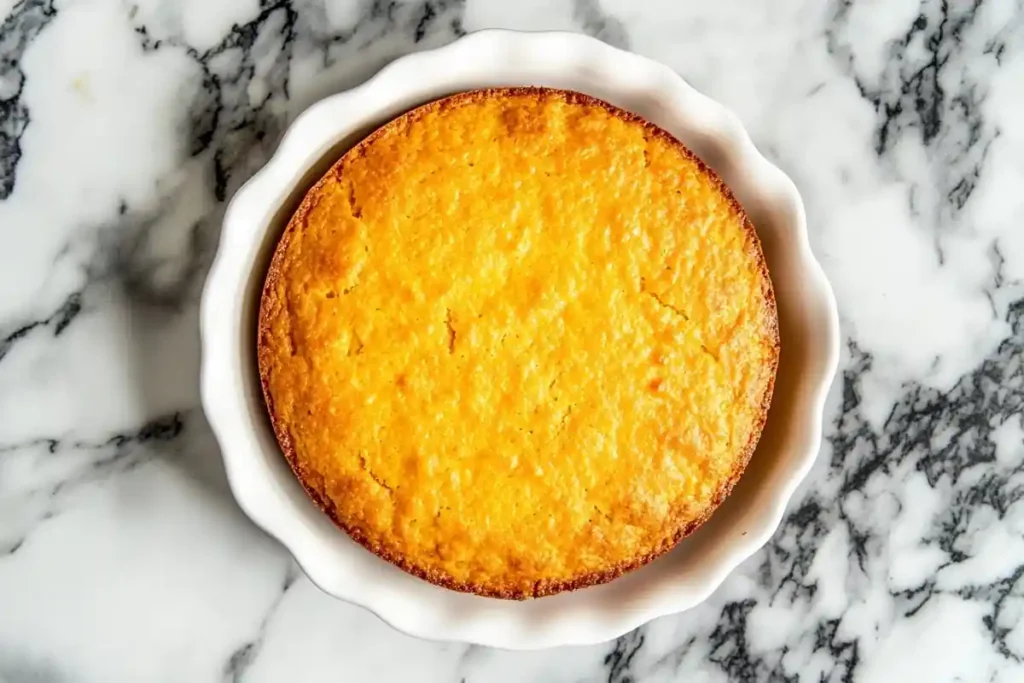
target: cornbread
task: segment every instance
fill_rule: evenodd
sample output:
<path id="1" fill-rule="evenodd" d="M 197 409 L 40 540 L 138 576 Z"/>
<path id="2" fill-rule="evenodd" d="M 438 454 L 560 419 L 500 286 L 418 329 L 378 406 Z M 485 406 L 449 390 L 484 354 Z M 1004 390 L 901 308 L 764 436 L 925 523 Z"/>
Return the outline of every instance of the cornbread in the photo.
<path id="1" fill-rule="evenodd" d="M 473 91 L 428 104 L 389 122 L 353 148 L 308 192 L 280 239 L 267 274 L 259 315 L 258 364 L 270 419 L 285 456 L 312 500 L 357 542 L 397 566 L 444 587 L 502 598 L 530 598 L 607 581 L 662 554 L 703 523 L 730 492 L 756 447 L 770 402 L 779 352 L 775 300 L 757 236 L 739 204 L 718 178 L 671 135 L 636 116 L 579 93 L 536 88 Z"/>

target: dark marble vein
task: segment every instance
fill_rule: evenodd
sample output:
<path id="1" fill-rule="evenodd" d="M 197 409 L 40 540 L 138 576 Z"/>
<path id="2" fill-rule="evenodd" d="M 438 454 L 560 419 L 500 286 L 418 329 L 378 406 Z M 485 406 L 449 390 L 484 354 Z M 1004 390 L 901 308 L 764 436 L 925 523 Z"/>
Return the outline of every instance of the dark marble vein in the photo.
<path id="1" fill-rule="evenodd" d="M 723 609 L 714 629 L 709 636 L 709 661 L 726 673 L 730 680 L 743 681 L 764 681 L 783 683 L 798 679 L 785 676 L 781 669 L 781 658 L 784 652 L 772 653 L 772 660 L 752 653 L 748 644 L 746 632 L 748 616 L 757 603 L 753 598 L 741 601 L 728 603 Z"/>
<path id="2" fill-rule="evenodd" d="M 914 216 L 924 211 L 922 218 L 936 230 L 935 247 L 940 264 L 947 260 L 941 232 L 956 229 L 956 221 L 969 203 L 979 183 L 993 143 L 1001 132 L 986 116 L 986 101 L 989 94 L 988 69 L 978 68 L 989 57 L 997 61 L 1010 44 L 1024 40 L 1024 25 L 1018 11 L 1000 27 L 989 27 L 981 17 L 986 5 L 996 0 L 949 1 L 921 1 L 918 14 L 903 33 L 889 43 L 884 69 L 879 75 L 862 70 L 855 51 L 844 39 L 854 3 L 844 0 L 835 4 L 832 21 L 826 32 L 828 51 L 855 83 L 861 95 L 875 111 L 874 149 L 900 176 L 913 177 L 908 198 Z M 903 171 L 895 148 L 906 141 L 922 145 L 927 151 L 930 168 L 927 176 Z"/>
<path id="3" fill-rule="evenodd" d="M 464 35 L 465 31 L 462 26 L 462 15 L 465 9 L 465 0 L 436 0 L 423 3 L 417 10 L 419 18 L 415 21 L 414 42 L 418 44 L 423 41 L 440 20 L 447 15 L 451 15 L 448 26 L 453 36 L 458 37 Z"/>
<path id="4" fill-rule="evenodd" d="M 178 411 L 149 420 L 135 430 L 119 432 L 100 440 L 86 440 L 51 437 L 36 438 L 23 442 L 0 444 L 0 456 L 17 451 L 32 449 L 43 449 L 48 455 L 66 454 L 72 452 L 109 452 L 109 456 L 90 463 L 92 468 L 99 467 L 131 454 L 133 448 L 154 443 L 174 441 L 184 433 L 187 415 L 187 411 Z M 64 480 L 58 487 L 68 484 L 70 480 Z"/>
<path id="5" fill-rule="evenodd" d="M 1015 570 L 1011 575 L 988 584 L 964 587 L 957 591 L 958 596 L 968 600 L 979 600 L 992 606 L 992 612 L 983 618 L 983 624 L 997 652 L 1008 660 L 1017 663 L 1024 663 L 1024 653 L 1017 649 L 1012 649 L 1007 637 L 1020 620 L 1020 607 L 1024 600 L 1024 564 Z M 1011 599 L 1018 603 L 1011 607 Z"/>
<path id="6" fill-rule="evenodd" d="M 139 24 L 133 27 L 144 50 L 181 49 L 200 67 L 201 76 L 189 107 L 190 117 L 189 148 L 193 157 L 209 151 L 212 165 L 213 193 L 218 202 L 226 200 L 228 185 L 234 168 L 252 147 L 267 149 L 279 136 L 284 124 L 284 104 L 289 96 L 290 62 L 293 50 L 297 15 L 290 2 L 280 0 L 276 2 L 262 2 L 259 14 L 250 21 L 237 26 L 217 45 L 200 52 L 175 35 L 155 39 L 147 26 Z M 250 87 L 258 80 L 265 95 L 255 103 L 250 101 Z"/>
<path id="7" fill-rule="evenodd" d="M 187 412 L 180 411 L 150 419 L 137 429 L 116 433 L 100 440 L 87 440 L 53 437 L 36 438 L 16 443 L 0 444 L 0 459 L 24 451 L 35 452 L 37 458 L 70 458 L 80 462 L 80 466 L 73 468 L 71 473 L 28 490 L 0 488 L 0 504 L 7 497 L 29 498 L 39 496 L 46 500 L 38 516 L 16 537 L 0 547 L 0 558 L 15 554 L 40 524 L 60 514 L 60 497 L 87 482 L 105 478 L 116 472 L 130 471 L 157 455 L 155 447 L 177 441 L 186 430 Z"/>
<path id="8" fill-rule="evenodd" d="M 968 561 L 975 555 L 974 536 L 980 519 L 1004 519 L 1024 497 L 1024 462 L 996 463 L 994 432 L 1009 420 L 1018 420 L 1024 405 L 1024 300 L 1011 305 L 1007 319 L 1012 331 L 992 355 L 946 392 L 914 384 L 906 386 L 880 431 L 873 429 L 861 413 L 861 378 L 871 370 L 871 357 L 852 345 L 852 360 L 842 376 L 842 412 L 828 440 L 832 448 L 830 480 L 839 484 L 833 500 L 828 485 L 820 487 L 787 516 L 781 529 L 763 553 L 761 583 L 788 602 L 807 601 L 814 596 L 815 584 L 808 572 L 821 540 L 837 523 L 846 526 L 850 538 L 848 566 L 877 580 L 886 554 L 884 536 L 880 534 L 870 506 L 849 506 L 846 500 L 853 495 L 875 497 L 881 491 L 894 489 L 904 477 L 921 474 L 936 491 L 946 491 L 944 510 L 933 519 L 922 543 L 935 545 L 948 558 L 940 569 Z M 989 594 L 1019 590 L 1020 568 L 1013 575 L 982 586 L 962 586 L 951 591 L 932 579 L 910 590 L 894 591 L 905 618 L 919 613 L 935 595 L 951 592 L 966 600 Z M 993 644 L 1002 652 L 998 629 L 988 623 L 998 621 L 998 604 L 994 603 L 984 625 L 993 634 Z M 860 653 L 849 649 L 843 666 L 852 671 L 856 668 Z M 834 640 L 835 628 L 831 627 L 829 640 Z"/>
<path id="9" fill-rule="evenodd" d="M 394 0 L 372 0 L 362 5 L 356 21 L 351 27 L 339 30 L 328 27 L 319 8 L 309 8 L 301 14 L 301 24 L 297 48 L 303 53 L 319 53 L 323 66 L 327 67 L 346 57 L 356 58 L 362 52 L 386 43 L 399 36 L 408 36 L 413 46 L 429 41 L 434 42 L 465 35 L 463 24 L 466 0 L 423 0 L 405 3 Z M 389 47 L 386 58 L 394 58 L 405 52 L 405 48 L 400 46 Z"/>
<path id="10" fill-rule="evenodd" d="M 0 339 L 0 362 L 4 359 L 14 346 L 32 335 L 46 330 L 50 331 L 53 337 L 59 337 L 79 315 L 82 311 L 82 292 L 77 291 L 68 295 L 62 304 L 48 316 L 28 321 L 20 324 Z"/>
<path id="11" fill-rule="evenodd" d="M 224 668 L 222 680 L 226 683 L 240 683 L 259 655 L 266 636 L 267 628 L 290 589 L 295 583 L 299 576 L 299 571 L 294 563 L 289 563 L 279 593 L 272 602 L 261 620 L 255 636 L 234 650 Z"/>
<path id="12" fill-rule="evenodd" d="M 606 683 L 636 683 L 636 678 L 631 672 L 634 659 L 640 651 L 645 642 L 644 627 L 641 627 L 615 640 L 611 651 L 604 658 L 603 663 L 607 670 Z"/>
<path id="13" fill-rule="evenodd" d="M 0 201 L 7 199 L 15 189 L 17 167 L 22 155 L 21 137 L 31 122 L 30 110 L 22 100 L 25 84 L 25 76 L 22 63 L 26 50 L 38 35 L 58 14 L 52 0 L 20 0 L 0 26 Z"/>

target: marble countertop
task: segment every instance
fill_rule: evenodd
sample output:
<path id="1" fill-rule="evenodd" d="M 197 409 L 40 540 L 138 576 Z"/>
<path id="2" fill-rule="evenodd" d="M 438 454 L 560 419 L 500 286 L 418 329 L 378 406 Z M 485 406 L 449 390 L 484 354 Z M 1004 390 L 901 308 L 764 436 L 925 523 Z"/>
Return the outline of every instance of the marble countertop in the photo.
<path id="1" fill-rule="evenodd" d="M 1024 677 L 1024 227 L 1024 5 L 1018 0 L 856 0 L 692 3 L 613 0 L 260 0 L 0 0 L 0 367 L 0 682 L 17 681 L 608 681 L 1021 681 Z M 706 603 L 686 614 L 661 619 L 609 644 L 525 654 L 419 641 L 399 634 L 366 612 L 320 594 L 280 547 L 247 522 L 227 490 L 221 459 L 198 405 L 197 303 L 227 197 L 269 156 L 287 123 L 309 103 L 360 82 L 397 55 L 444 43 L 477 28 L 580 30 L 669 64 L 699 89 L 734 109 L 766 155 L 790 174 L 805 196 L 813 246 L 837 291 L 845 340 L 841 375 L 832 390 L 822 454 L 770 544 L 738 569 Z"/>

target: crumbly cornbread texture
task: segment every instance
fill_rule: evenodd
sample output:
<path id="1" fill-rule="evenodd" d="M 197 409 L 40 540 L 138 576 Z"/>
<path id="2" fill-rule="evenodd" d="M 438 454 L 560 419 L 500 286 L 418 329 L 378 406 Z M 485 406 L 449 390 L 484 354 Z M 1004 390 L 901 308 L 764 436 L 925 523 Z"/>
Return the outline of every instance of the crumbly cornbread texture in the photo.
<path id="1" fill-rule="evenodd" d="M 259 369 L 274 431 L 292 467 L 312 499 L 360 544 L 404 569 L 449 588 L 508 598 L 540 596 L 612 579 L 668 550 L 703 522 L 731 490 L 756 445 L 769 406 L 779 351 L 775 302 L 757 238 L 744 212 L 718 178 L 667 133 L 632 115 L 580 94 L 536 88 L 468 92 L 426 105 L 392 121 L 351 150 L 310 190 L 280 239 L 262 296 L 258 338 Z"/>

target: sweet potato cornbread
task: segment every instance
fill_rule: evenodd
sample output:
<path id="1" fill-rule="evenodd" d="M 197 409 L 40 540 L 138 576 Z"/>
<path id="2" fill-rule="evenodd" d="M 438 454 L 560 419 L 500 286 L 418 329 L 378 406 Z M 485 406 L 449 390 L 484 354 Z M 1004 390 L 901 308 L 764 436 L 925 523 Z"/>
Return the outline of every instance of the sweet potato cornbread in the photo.
<path id="1" fill-rule="evenodd" d="M 421 107 L 385 125 L 346 154 L 306 195 L 276 247 L 262 296 L 258 337 L 259 370 L 272 424 L 287 459 L 313 501 L 360 544 L 411 573 L 449 588 L 505 598 L 541 596 L 609 580 L 664 553 L 708 518 L 738 480 L 759 438 L 770 401 L 779 352 L 775 301 L 756 234 L 740 206 L 716 176 L 669 134 L 637 117 L 579 93 L 516 87 L 461 94 Z"/>

